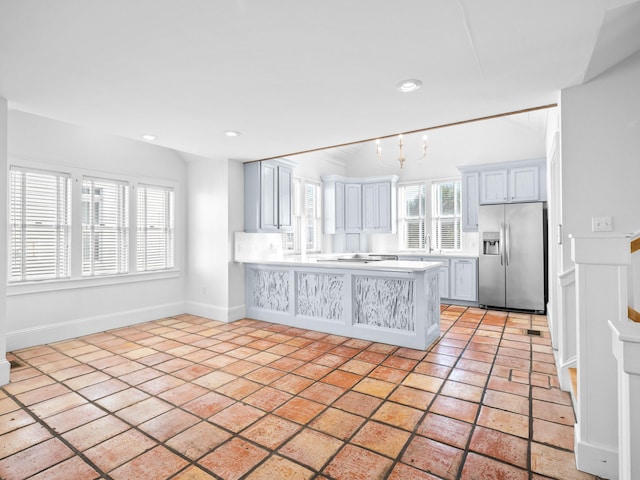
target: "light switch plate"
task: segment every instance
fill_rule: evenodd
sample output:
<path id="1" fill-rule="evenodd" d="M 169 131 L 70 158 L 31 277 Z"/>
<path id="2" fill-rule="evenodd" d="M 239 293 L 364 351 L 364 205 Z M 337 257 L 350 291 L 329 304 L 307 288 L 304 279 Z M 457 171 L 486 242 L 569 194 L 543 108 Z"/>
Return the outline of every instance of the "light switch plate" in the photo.
<path id="1" fill-rule="evenodd" d="M 612 219 L 611 215 L 606 217 L 592 217 L 592 232 L 612 232 Z"/>

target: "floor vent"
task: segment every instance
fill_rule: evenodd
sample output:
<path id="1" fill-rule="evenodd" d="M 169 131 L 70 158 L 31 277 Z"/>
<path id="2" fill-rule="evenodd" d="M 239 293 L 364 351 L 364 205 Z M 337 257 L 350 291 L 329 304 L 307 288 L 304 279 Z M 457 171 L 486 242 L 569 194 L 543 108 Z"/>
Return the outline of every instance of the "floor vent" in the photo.
<path id="1" fill-rule="evenodd" d="M 21 368 L 25 366 L 25 365 L 16 360 L 10 360 L 10 369 L 12 370 Z"/>
<path id="2" fill-rule="evenodd" d="M 540 330 L 526 329 L 524 330 L 525 334 L 533 336 L 541 336 L 541 332 Z"/>

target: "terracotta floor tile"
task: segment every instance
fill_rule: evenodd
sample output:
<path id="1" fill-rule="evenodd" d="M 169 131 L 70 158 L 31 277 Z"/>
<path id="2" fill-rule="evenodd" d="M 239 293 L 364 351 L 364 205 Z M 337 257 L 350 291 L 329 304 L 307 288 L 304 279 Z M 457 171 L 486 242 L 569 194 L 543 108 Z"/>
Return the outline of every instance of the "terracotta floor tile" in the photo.
<path id="1" fill-rule="evenodd" d="M 273 415 L 267 415 L 250 426 L 240 433 L 243 437 L 269 449 L 274 450 L 276 449 L 291 437 L 301 428 L 298 424 Z"/>
<path id="2" fill-rule="evenodd" d="M 388 480 L 439 480 L 439 478 L 429 474 L 430 473 L 425 472 L 409 466 L 402 463 L 397 463 L 388 478 Z"/>
<path id="3" fill-rule="evenodd" d="M 316 382 L 300 393 L 299 396 L 311 400 L 327 405 L 331 404 L 345 392 L 346 389 L 320 382 Z"/>
<path id="4" fill-rule="evenodd" d="M 453 368 L 451 372 L 448 379 L 450 380 L 473 385 L 480 387 L 484 387 L 487 382 L 488 376 L 484 374 L 456 368 Z"/>
<path id="5" fill-rule="evenodd" d="M 208 418 L 224 409 L 235 402 L 231 399 L 215 392 L 210 392 L 186 403 L 182 405 L 182 408 L 204 419 Z"/>
<path id="6" fill-rule="evenodd" d="M 489 363 L 461 358 L 456 365 L 456 368 L 465 370 L 470 371 L 486 374 L 490 373 L 492 367 L 492 363 Z"/>
<path id="7" fill-rule="evenodd" d="M 240 377 L 216 389 L 217 392 L 237 400 L 241 400 L 252 393 L 260 389 L 262 385 Z"/>
<path id="8" fill-rule="evenodd" d="M 23 410 L 19 410 L 13 411 L 0 416 L 0 436 L 6 433 L 30 424 L 35 423 L 33 417 Z"/>
<path id="9" fill-rule="evenodd" d="M 348 389 L 352 387 L 362 379 L 362 376 L 352 373 L 340 370 L 335 370 L 322 378 L 322 382 L 339 387 L 344 389 Z"/>
<path id="10" fill-rule="evenodd" d="M 10 480 L 25 479 L 62 461 L 73 456 L 73 452 L 57 438 L 51 439 L 10 456 L 0 460 L 0 478 Z"/>
<path id="11" fill-rule="evenodd" d="M 156 446 L 156 443 L 143 434 L 133 429 L 129 429 L 85 451 L 84 454 L 97 466 L 104 472 L 109 472 L 144 452 Z"/>
<path id="12" fill-rule="evenodd" d="M 394 383 L 399 383 L 406 377 L 408 372 L 406 370 L 398 369 L 381 365 L 376 368 L 370 373 L 369 373 L 368 377 L 391 382 Z"/>
<path id="13" fill-rule="evenodd" d="M 415 388 L 435 393 L 438 391 L 444 382 L 444 380 L 440 378 L 416 373 L 410 373 L 402 383 L 404 385 Z"/>
<path id="14" fill-rule="evenodd" d="M 209 391 L 203 387 L 189 383 L 186 383 L 157 395 L 162 399 L 167 401 L 175 405 L 181 405 L 205 394 Z"/>
<path id="15" fill-rule="evenodd" d="M 273 412 L 278 415 L 298 423 L 306 424 L 320 412 L 325 409 L 324 405 L 310 400 L 298 397 L 294 397 L 286 403 Z"/>
<path id="16" fill-rule="evenodd" d="M 546 444 L 573 451 L 574 447 L 574 427 L 557 423 L 534 418 L 533 421 L 533 440 L 542 444 Z"/>
<path id="17" fill-rule="evenodd" d="M 152 395 L 156 395 L 184 384 L 185 381 L 175 377 L 171 375 L 163 375 L 154 379 L 141 384 L 137 385 L 137 388 L 146 392 Z"/>
<path id="18" fill-rule="evenodd" d="M 275 368 L 281 370 L 285 372 L 290 372 L 303 365 L 305 362 L 301 360 L 296 359 L 289 357 L 283 357 L 275 361 L 270 364 L 270 367 Z"/>
<path id="19" fill-rule="evenodd" d="M 263 480 L 284 479 L 309 480 L 314 477 L 314 472 L 306 468 L 280 456 L 274 455 L 247 476 L 247 480 Z"/>
<path id="20" fill-rule="evenodd" d="M 213 390 L 225 384 L 230 382 L 238 377 L 234 375 L 220 371 L 214 371 L 195 380 L 191 383 L 194 383 L 208 389 Z"/>
<path id="21" fill-rule="evenodd" d="M 560 450 L 534 442 L 531 443 L 531 471 L 556 479 L 569 480 L 594 480 L 595 477 L 584 472 L 576 470 L 575 463 L 575 458 L 573 453 Z"/>
<path id="22" fill-rule="evenodd" d="M 261 352 L 247 358 L 247 360 L 261 365 L 268 365 L 273 362 L 283 357 L 279 355 L 274 354 L 267 352 Z"/>
<path id="23" fill-rule="evenodd" d="M 143 400 L 149 398 L 148 394 L 137 389 L 133 388 L 129 388 L 108 396 L 100 398 L 95 402 L 109 411 L 114 412 Z"/>
<path id="24" fill-rule="evenodd" d="M 497 479 L 522 480 L 528 480 L 529 477 L 527 471 L 518 468 L 474 453 L 469 453 L 466 459 L 461 476 L 461 480 L 474 480 Z"/>
<path id="25" fill-rule="evenodd" d="M 528 416 L 530 409 L 530 403 L 528 398 L 519 395 L 487 389 L 483 400 L 483 404 L 492 407 Z"/>
<path id="26" fill-rule="evenodd" d="M 527 416 L 483 406 L 481 409 L 477 424 L 485 427 L 490 428 L 521 437 L 528 438 L 529 432 L 529 417 Z"/>
<path id="27" fill-rule="evenodd" d="M 241 376 L 260 368 L 260 366 L 254 363 L 243 360 L 239 360 L 222 367 L 220 370 L 227 373 L 238 376 Z"/>
<path id="28" fill-rule="evenodd" d="M 383 479 L 392 467 L 392 461 L 389 459 L 366 450 L 352 445 L 345 445 L 324 470 L 325 474 L 336 480 L 351 480 L 357 478 Z"/>
<path id="29" fill-rule="evenodd" d="M 441 395 L 436 397 L 430 408 L 430 412 L 439 414 L 460 420 L 470 423 L 474 423 L 475 421 L 479 405 L 471 402 Z"/>
<path id="30" fill-rule="evenodd" d="M 299 376 L 294 374 L 288 374 L 273 382 L 270 386 L 286 392 L 292 394 L 296 394 L 303 390 L 313 383 L 313 380 L 308 378 Z"/>
<path id="31" fill-rule="evenodd" d="M 34 423 L 12 431 L 4 435 L 0 439 L 0 459 L 4 458 L 48 439 L 52 437 L 51 433 L 45 428 L 42 425 Z"/>
<path id="32" fill-rule="evenodd" d="M 478 403 L 482 400 L 483 389 L 469 384 L 451 381 L 446 381 L 441 391 L 442 394 L 447 396 Z"/>
<path id="33" fill-rule="evenodd" d="M 71 392 L 31 406 L 30 409 L 35 415 L 41 418 L 46 418 L 77 406 L 82 405 L 87 403 L 87 400 L 76 393 Z"/>
<path id="34" fill-rule="evenodd" d="M 516 394 L 521 396 L 528 397 L 530 388 L 529 385 L 520 383 L 512 382 L 507 378 L 503 378 L 499 376 L 491 375 L 487 384 L 488 388 L 493 390 Z"/>
<path id="35" fill-rule="evenodd" d="M 110 476 L 115 480 L 134 479 L 157 480 L 165 479 L 170 477 L 185 467 L 188 463 L 183 459 L 161 446 L 155 448 L 146 452 L 111 472 Z"/>
<path id="36" fill-rule="evenodd" d="M 452 353 L 437 353 L 435 350 L 431 352 L 425 357 L 425 361 L 436 364 L 448 367 L 453 367 L 456 363 L 458 359 L 457 354 Z"/>
<path id="37" fill-rule="evenodd" d="M 195 466 L 190 466 L 173 477 L 172 476 L 172 480 L 215 480 L 216 477 L 211 476 L 203 470 Z"/>
<path id="38" fill-rule="evenodd" d="M 352 391 L 349 391 L 334 403 L 333 406 L 341 409 L 364 417 L 368 417 L 382 403 L 381 399 L 364 394 Z"/>
<path id="39" fill-rule="evenodd" d="M 29 480 L 65 480 L 69 479 L 78 480 L 92 480 L 101 477 L 91 466 L 86 463 L 79 457 L 73 457 L 58 464 L 40 473 L 29 478 Z"/>
<path id="40" fill-rule="evenodd" d="M 319 380 L 330 372 L 331 372 L 331 368 L 321 365 L 313 363 L 307 363 L 302 366 L 296 369 L 293 373 L 302 376 L 315 380 Z"/>
<path id="41" fill-rule="evenodd" d="M 575 418 L 572 406 L 553 403 L 534 399 L 533 402 L 533 417 L 541 419 L 566 425 L 575 425 Z"/>
<path id="42" fill-rule="evenodd" d="M 462 461 L 463 451 L 459 449 L 441 443 L 421 436 L 415 436 L 402 456 L 402 462 L 445 479 L 452 480 L 456 478 Z"/>
<path id="43" fill-rule="evenodd" d="M 222 445 L 199 461 L 199 464 L 226 480 L 237 480 L 241 478 L 250 470 L 268 456 L 268 452 L 265 450 L 238 438 L 234 438 Z"/>
<path id="44" fill-rule="evenodd" d="M 82 388 L 102 382 L 111 378 L 110 376 L 102 372 L 97 371 L 93 371 L 84 375 L 76 376 L 64 381 L 64 384 L 68 387 L 73 390 L 78 390 Z M 67 368 L 66 372 L 70 371 Z M 72 368 L 78 368 L 77 366 Z"/>
<path id="45" fill-rule="evenodd" d="M 369 421 L 357 432 L 350 442 L 389 457 L 394 458 L 401 452 L 410 437 L 410 433 L 406 431 L 376 422 Z"/>
<path id="46" fill-rule="evenodd" d="M 227 432 L 208 422 L 203 421 L 189 428 L 168 440 L 165 444 L 193 460 L 196 460 L 217 447 L 229 439 L 232 435 Z"/>
<path id="47" fill-rule="evenodd" d="M 367 347 L 366 351 L 376 352 L 378 353 L 382 353 L 386 355 L 390 355 L 394 353 L 399 348 L 393 345 L 380 343 L 374 343 Z"/>
<path id="48" fill-rule="evenodd" d="M 450 374 L 451 368 L 449 367 L 428 362 L 421 362 L 414 368 L 413 372 L 427 375 L 440 378 L 445 378 Z"/>
<path id="49" fill-rule="evenodd" d="M 210 417 L 209 421 L 220 426 L 237 433 L 256 421 L 266 414 L 260 410 L 249 405 L 237 402 Z"/>
<path id="50" fill-rule="evenodd" d="M 105 440 L 125 431 L 130 428 L 126 423 L 113 416 L 105 416 L 85 424 L 61 435 L 76 448 L 82 451 L 87 449 Z"/>
<path id="51" fill-rule="evenodd" d="M 466 447 L 472 428 L 472 424 L 439 415 L 428 413 L 416 431 L 416 433 L 437 441 L 443 443 L 462 449 Z"/>
<path id="52" fill-rule="evenodd" d="M 395 385 L 389 382 L 381 381 L 383 380 L 372 379 L 367 377 L 362 380 L 354 386 L 352 390 L 365 394 L 370 395 L 381 398 L 385 398 L 392 392 L 395 387 Z"/>
<path id="53" fill-rule="evenodd" d="M 569 393 L 561 390 L 557 388 L 548 389 L 534 386 L 532 389 L 532 397 L 535 399 L 556 403 L 564 405 L 572 405 L 571 397 Z"/>
<path id="54" fill-rule="evenodd" d="M 423 411 L 393 402 L 387 401 L 382 404 L 372 417 L 374 419 L 387 424 L 409 431 L 413 431 L 416 426 L 422 417 L 424 413 Z"/>
<path id="55" fill-rule="evenodd" d="M 285 372 L 274 368 L 268 367 L 262 367 L 258 369 L 253 371 L 245 376 L 245 378 L 264 385 L 272 384 L 271 383 L 285 375 Z"/>
<path id="56" fill-rule="evenodd" d="M 152 397 L 134 404 L 117 412 L 117 416 L 134 425 L 140 424 L 169 410 L 173 407 L 168 403 L 153 397 Z"/>
<path id="57" fill-rule="evenodd" d="M 199 422 L 198 417 L 178 409 L 173 409 L 139 425 L 139 428 L 155 439 L 163 442 L 189 427 Z"/>
<path id="58" fill-rule="evenodd" d="M 387 358 L 387 354 L 371 351 L 366 350 L 353 357 L 357 360 L 376 365 L 381 363 Z"/>
<path id="59" fill-rule="evenodd" d="M 422 390 L 412 388 L 400 385 L 389 397 L 389 400 L 423 410 L 426 410 L 428 406 L 436 395 L 432 393 Z"/>
<path id="60" fill-rule="evenodd" d="M 51 428 L 58 433 L 63 433 L 70 430 L 107 415 L 108 413 L 92 404 L 84 404 L 65 411 L 56 415 L 46 418 L 46 424 Z"/>
<path id="61" fill-rule="evenodd" d="M 292 398 L 291 394 L 282 391 L 268 386 L 266 386 L 244 398 L 244 402 L 268 412 L 273 410 Z"/>
<path id="62" fill-rule="evenodd" d="M 350 360 L 339 367 L 339 369 L 362 376 L 366 375 L 373 370 L 377 364 L 369 362 L 356 359 L 352 359 L 354 360 Z"/>
<path id="63" fill-rule="evenodd" d="M 528 450 L 528 441 L 524 439 L 495 430 L 477 426 L 474 431 L 469 448 L 474 451 L 517 466 L 523 468 L 527 468 Z"/>
<path id="64" fill-rule="evenodd" d="M 56 383 L 47 386 L 31 390 L 27 392 L 16 395 L 16 398 L 23 404 L 28 406 L 48 400 L 52 399 L 61 395 L 71 393 L 71 389 L 62 384 Z"/>
<path id="65" fill-rule="evenodd" d="M 343 442 L 333 437 L 311 429 L 304 429 L 281 448 L 280 447 L 279 453 L 310 467 L 318 472 L 325 466 L 328 461 L 342 446 Z"/>
<path id="66" fill-rule="evenodd" d="M 86 387 L 77 391 L 79 393 L 90 400 L 95 400 L 122 390 L 129 388 L 129 385 L 115 378 Z"/>
<path id="67" fill-rule="evenodd" d="M 321 431 L 341 440 L 346 440 L 351 437 L 356 430 L 361 426 L 365 419 L 359 416 L 333 408 L 329 408 L 318 417 L 310 423 L 310 427 Z"/>

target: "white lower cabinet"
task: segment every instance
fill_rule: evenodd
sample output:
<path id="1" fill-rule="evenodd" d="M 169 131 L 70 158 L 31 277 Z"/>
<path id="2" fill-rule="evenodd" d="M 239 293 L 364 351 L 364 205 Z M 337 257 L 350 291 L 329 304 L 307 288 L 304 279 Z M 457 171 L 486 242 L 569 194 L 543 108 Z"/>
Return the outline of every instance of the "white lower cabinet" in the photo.
<path id="1" fill-rule="evenodd" d="M 477 259 L 464 259 L 456 258 L 450 260 L 451 287 L 450 298 L 457 300 L 462 300 L 472 302 L 476 302 L 478 298 L 477 267 Z"/>
<path id="2" fill-rule="evenodd" d="M 476 257 L 430 256 L 423 257 L 411 255 L 404 256 L 399 254 L 399 260 L 438 262 L 442 264 L 438 273 L 440 297 L 447 303 L 455 303 L 456 300 L 460 301 L 473 303 L 477 302 L 478 296 L 477 270 L 478 260 Z"/>

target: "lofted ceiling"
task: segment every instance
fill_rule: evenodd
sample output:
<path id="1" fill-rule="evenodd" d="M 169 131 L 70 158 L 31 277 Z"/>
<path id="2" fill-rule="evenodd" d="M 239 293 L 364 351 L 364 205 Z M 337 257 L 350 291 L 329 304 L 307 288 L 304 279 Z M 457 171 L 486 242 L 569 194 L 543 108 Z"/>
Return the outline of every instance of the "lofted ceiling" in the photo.
<path id="1" fill-rule="evenodd" d="M 55 0 L 0 0 L 0 96 L 7 98 L 11 108 L 138 140 L 146 133 L 157 135 L 157 144 L 199 156 L 249 160 L 283 155 L 554 103 L 560 90 L 587 81 L 640 49 L 640 0 L 321 0 Z M 422 80 L 423 87 L 412 93 L 399 93 L 394 86 L 408 77 Z M 233 139 L 223 135 L 227 129 L 242 133 Z"/>

